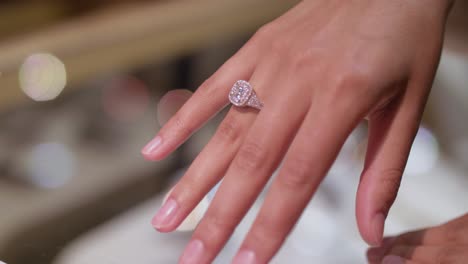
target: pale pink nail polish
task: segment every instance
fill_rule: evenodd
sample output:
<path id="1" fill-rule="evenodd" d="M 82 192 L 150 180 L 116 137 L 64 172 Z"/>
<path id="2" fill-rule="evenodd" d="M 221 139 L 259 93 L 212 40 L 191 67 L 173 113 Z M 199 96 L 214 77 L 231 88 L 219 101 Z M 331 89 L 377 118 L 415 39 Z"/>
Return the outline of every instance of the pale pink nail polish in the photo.
<path id="1" fill-rule="evenodd" d="M 390 255 L 392 256 L 388 256 L 383 259 L 382 264 L 404 264 L 405 260 L 403 258 L 396 256 Z"/>
<path id="2" fill-rule="evenodd" d="M 373 242 L 373 246 L 380 246 L 380 245 L 382 242 L 383 235 L 385 222 L 385 218 L 384 214 L 380 213 L 376 215 L 375 215 L 372 221 L 373 235 L 374 238 L 372 242 Z"/>
<path id="3" fill-rule="evenodd" d="M 171 223 L 178 210 L 178 206 L 177 202 L 173 199 L 168 199 L 156 214 L 152 220 L 152 225 L 157 229 L 163 228 L 167 226 L 167 225 Z"/>
<path id="4" fill-rule="evenodd" d="M 159 136 L 157 136 L 146 145 L 142 150 L 142 154 L 145 155 L 150 155 L 155 153 L 161 144 L 162 142 L 162 138 Z"/>
<path id="5" fill-rule="evenodd" d="M 180 264 L 196 264 L 201 262 L 203 257 L 204 251 L 204 247 L 203 243 L 199 240 L 194 240 L 189 243 L 184 252 L 180 260 Z"/>
<path id="6" fill-rule="evenodd" d="M 250 250 L 241 250 L 236 256 L 233 261 L 232 264 L 256 264 L 258 263 L 254 252 Z"/>

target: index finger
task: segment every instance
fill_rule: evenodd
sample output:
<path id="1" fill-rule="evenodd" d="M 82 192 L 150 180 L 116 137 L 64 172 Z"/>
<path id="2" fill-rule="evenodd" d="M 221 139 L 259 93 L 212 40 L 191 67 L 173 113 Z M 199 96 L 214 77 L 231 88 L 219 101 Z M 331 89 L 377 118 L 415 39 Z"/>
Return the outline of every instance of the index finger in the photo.
<path id="1" fill-rule="evenodd" d="M 237 79 L 249 79 L 253 71 L 256 64 L 256 53 L 254 48 L 248 43 L 235 55 L 230 59 L 211 77 L 202 84 L 193 95 L 171 119 L 166 123 L 155 137 L 142 149 L 142 153 L 145 158 L 149 160 L 161 160 L 167 156 L 190 137 L 196 131 L 205 123 L 226 106 L 228 102 L 228 92 Z"/>

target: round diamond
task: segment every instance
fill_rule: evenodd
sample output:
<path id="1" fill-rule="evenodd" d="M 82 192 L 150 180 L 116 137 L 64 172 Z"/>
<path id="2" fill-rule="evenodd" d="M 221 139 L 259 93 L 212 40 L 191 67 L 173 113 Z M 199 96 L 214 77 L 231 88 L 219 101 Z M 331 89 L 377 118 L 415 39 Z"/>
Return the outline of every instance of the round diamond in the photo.
<path id="1" fill-rule="evenodd" d="M 250 84 L 246 81 L 240 80 L 235 83 L 231 89 L 230 93 L 229 94 L 229 99 L 233 104 L 237 106 L 241 106 L 245 105 L 248 101 L 252 93 L 252 88 Z"/>

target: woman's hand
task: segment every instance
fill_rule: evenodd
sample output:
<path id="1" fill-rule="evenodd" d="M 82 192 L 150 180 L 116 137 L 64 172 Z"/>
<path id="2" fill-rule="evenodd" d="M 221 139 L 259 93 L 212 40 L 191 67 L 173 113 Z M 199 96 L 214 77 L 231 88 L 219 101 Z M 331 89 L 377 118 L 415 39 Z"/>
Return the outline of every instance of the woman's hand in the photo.
<path id="1" fill-rule="evenodd" d="M 382 246 L 377 248 L 372 248 L 368 250 L 368 259 L 370 263 L 399 264 L 409 264 L 413 263 L 436 264 L 442 263 L 453 264 L 463 264 L 468 262 L 468 214 L 442 225 L 421 230 L 405 233 L 396 237 L 386 238 Z"/>
<path id="2" fill-rule="evenodd" d="M 210 263 L 214 259 L 265 185 L 276 168 L 283 161 L 279 174 L 272 185 L 259 214 L 235 259 L 235 263 L 268 263 L 283 243 L 326 174 L 347 137 L 361 120 L 368 117 L 370 133 L 366 161 L 358 191 L 356 212 L 360 233 L 370 245 L 379 245 L 382 239 L 385 219 L 396 195 L 411 145 L 419 124 L 439 60 L 445 21 L 449 8 L 449 0 L 416 1 L 398 0 L 368 0 L 358 1 L 324 0 L 319 1 L 304 1 L 278 19 L 261 28 L 245 46 L 200 87 L 194 95 L 161 130 L 142 152 L 148 160 L 161 160 L 174 150 L 228 103 L 228 94 L 233 84 L 240 79 L 248 80 L 265 106 L 261 111 L 232 107 L 216 133 L 171 193 L 168 199 L 153 220 L 153 225 L 163 233 L 174 230 L 212 187 L 222 179 L 222 183 L 207 213 L 195 231 L 193 237 L 181 259 L 181 263 Z"/>

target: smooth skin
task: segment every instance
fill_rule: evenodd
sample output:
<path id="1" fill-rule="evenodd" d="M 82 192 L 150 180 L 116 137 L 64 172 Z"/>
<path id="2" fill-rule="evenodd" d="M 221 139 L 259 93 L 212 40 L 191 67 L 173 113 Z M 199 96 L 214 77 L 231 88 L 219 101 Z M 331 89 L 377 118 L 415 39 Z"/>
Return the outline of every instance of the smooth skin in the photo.
<path id="1" fill-rule="evenodd" d="M 367 253 L 369 263 L 374 264 L 405 264 L 409 263 L 422 264 L 438 264 L 442 263 L 453 264 L 463 264 L 468 263 L 468 213 L 462 216 L 442 225 L 405 233 L 398 236 L 385 238 L 382 246 L 369 249 Z"/>
<path id="2" fill-rule="evenodd" d="M 161 232 L 173 232 L 207 192 L 223 179 L 218 192 L 181 258 L 180 263 L 211 263 L 222 248 L 281 162 L 279 174 L 270 187 L 262 208 L 243 243 L 233 263 L 268 263 L 282 245 L 329 169 L 346 139 L 359 122 L 366 118 L 369 122 L 369 141 L 365 163 L 357 193 L 356 217 L 361 235 L 368 244 L 376 246 L 382 242 L 385 219 L 396 196 L 412 142 L 416 134 L 439 61 L 445 24 L 452 2 L 448 0 L 411 1 L 407 0 L 358 0 L 354 1 L 330 0 L 303 1 L 282 16 L 261 28 L 246 45 L 205 82 L 142 151 L 145 158 L 156 161 L 165 158 L 227 104 L 229 90 L 236 81 L 242 79 L 250 82 L 265 105 L 261 111 L 232 107 L 213 137 L 172 191 L 167 201 L 153 219 L 153 225 Z"/>

